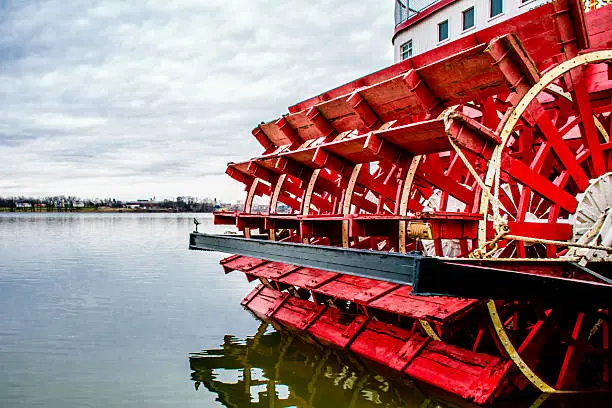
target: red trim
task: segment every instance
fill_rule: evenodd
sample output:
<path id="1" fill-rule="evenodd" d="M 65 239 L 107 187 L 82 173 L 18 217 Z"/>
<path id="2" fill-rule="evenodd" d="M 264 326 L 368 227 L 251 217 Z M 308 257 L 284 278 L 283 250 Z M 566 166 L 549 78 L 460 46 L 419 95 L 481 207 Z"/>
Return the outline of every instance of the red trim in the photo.
<path id="1" fill-rule="evenodd" d="M 408 19 L 396 26 L 392 39 L 392 43 L 398 34 L 398 33 L 410 27 L 420 21 L 426 18 L 439 10 L 457 1 L 458 0 L 441 0 L 422 10 Z"/>

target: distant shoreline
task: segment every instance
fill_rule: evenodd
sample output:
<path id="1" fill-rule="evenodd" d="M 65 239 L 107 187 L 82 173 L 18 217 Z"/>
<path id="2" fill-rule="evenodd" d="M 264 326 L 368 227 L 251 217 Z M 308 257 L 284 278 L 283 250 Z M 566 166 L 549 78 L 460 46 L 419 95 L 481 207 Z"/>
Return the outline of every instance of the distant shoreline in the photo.
<path id="1" fill-rule="evenodd" d="M 168 209 L 151 209 L 129 208 L 102 208 L 88 207 L 82 208 L 62 209 L 54 208 L 50 210 L 44 209 L 16 208 L 11 211 L 11 209 L 6 207 L 0 207 L 0 213 L 203 213 L 196 211 L 179 211 Z"/>

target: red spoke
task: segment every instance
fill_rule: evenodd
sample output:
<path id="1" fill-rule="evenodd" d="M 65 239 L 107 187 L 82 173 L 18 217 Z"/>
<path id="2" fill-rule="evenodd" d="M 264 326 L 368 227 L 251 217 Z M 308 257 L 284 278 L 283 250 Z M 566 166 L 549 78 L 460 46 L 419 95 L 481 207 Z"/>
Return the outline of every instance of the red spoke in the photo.
<path id="1" fill-rule="evenodd" d="M 519 222 L 524 222 L 526 214 L 530 205 L 532 197 L 532 190 L 528 187 L 524 187 L 522 193 L 519 203 L 517 211 L 517 215 L 516 220 Z M 518 241 L 515 243 L 517 252 L 517 256 L 522 258 L 526 257 L 525 244 L 523 241 Z M 512 234 L 517 234 L 514 230 Z"/>
<path id="2" fill-rule="evenodd" d="M 530 164 L 533 159 L 533 155 L 532 148 L 533 150 L 534 140 L 533 129 L 529 128 L 525 128 L 520 132 L 520 136 L 518 140 L 519 146 L 520 159 L 526 164 Z"/>
<path id="3" fill-rule="evenodd" d="M 610 330 L 610 324 L 604 321 L 602 324 L 602 332 L 603 336 L 602 343 L 603 349 L 607 351 L 607 355 L 603 362 L 603 371 L 602 376 L 604 383 L 608 383 L 610 375 L 610 361 L 612 357 L 612 350 L 609 346 Z"/>
<path id="4" fill-rule="evenodd" d="M 549 143 L 560 161 L 570 173 L 580 189 L 586 189 L 589 184 L 589 179 L 588 177 L 563 139 L 560 135 L 555 125 L 546 112 L 541 109 L 533 113 L 536 119 L 536 123 L 541 132 Z"/>
<path id="5" fill-rule="evenodd" d="M 491 129 L 495 129 L 500 121 L 497 112 L 498 112 L 496 104 L 492 97 L 488 97 L 483 101 L 482 108 L 482 115 L 483 113 L 482 124 Z"/>
<path id="6" fill-rule="evenodd" d="M 602 175 L 605 171 L 605 167 L 598 134 L 594 120 L 594 114 L 586 87 L 584 75 L 584 69 L 581 67 L 570 72 L 574 87 L 573 98 L 578 108 L 579 113 L 582 120 L 580 127 L 581 132 L 586 140 L 586 144 L 591 152 L 591 159 L 595 175 Z"/>
<path id="7" fill-rule="evenodd" d="M 520 345 L 517 350 L 525 362 L 530 363 L 536 363 L 538 359 L 538 355 L 556 326 L 558 321 L 558 314 L 552 309 L 545 318 L 536 322 L 531 329 Z"/>
<path id="8" fill-rule="evenodd" d="M 580 344 L 579 336 L 581 331 L 584 318 L 584 313 L 580 312 L 575 322 L 571 335 L 570 343 L 568 345 L 556 384 L 556 387 L 561 389 L 575 385 L 578 372 L 579 365 L 582 361 L 582 358 L 584 354 L 584 345 Z"/>
<path id="9" fill-rule="evenodd" d="M 420 168 L 417 173 L 418 177 L 436 187 L 446 192 L 460 201 L 470 206 L 474 201 L 474 193 L 465 187 L 459 184 L 454 180 L 443 173 L 431 167 L 427 166 L 427 168 Z"/>
<path id="10" fill-rule="evenodd" d="M 551 182 L 541 175 L 527 166 L 523 162 L 507 157 L 503 161 L 502 166 L 503 170 L 509 174 L 513 178 L 537 192 L 541 195 L 554 203 L 558 204 L 567 211 L 571 213 L 575 211 L 577 204 L 576 198 Z"/>
<path id="11" fill-rule="evenodd" d="M 527 236 L 539 239 L 560 240 L 565 241 L 571 239 L 573 232 L 573 227 L 568 223 L 529 222 L 528 221 L 518 222 L 509 221 L 508 224 L 511 234 L 521 236 Z"/>

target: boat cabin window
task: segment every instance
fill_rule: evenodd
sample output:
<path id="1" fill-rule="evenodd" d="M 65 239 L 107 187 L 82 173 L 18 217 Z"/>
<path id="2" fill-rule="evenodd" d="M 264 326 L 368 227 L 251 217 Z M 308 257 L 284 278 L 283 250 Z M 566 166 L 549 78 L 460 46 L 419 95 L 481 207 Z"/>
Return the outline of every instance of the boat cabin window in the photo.
<path id="1" fill-rule="evenodd" d="M 408 40 L 408 41 L 401 45 L 400 50 L 401 55 L 401 60 L 405 60 L 413 55 L 412 40 L 413 39 Z"/>
<path id="2" fill-rule="evenodd" d="M 472 7 L 462 12 L 463 21 L 463 25 L 462 30 L 466 30 L 473 27 L 475 22 L 474 21 L 474 7 Z"/>
<path id="3" fill-rule="evenodd" d="M 494 17 L 498 15 L 503 13 L 503 0 L 490 0 L 490 17 Z"/>
<path id="4" fill-rule="evenodd" d="M 445 40 L 448 39 L 449 35 L 448 26 L 448 20 L 446 20 L 438 24 L 438 41 L 440 42 Z"/>

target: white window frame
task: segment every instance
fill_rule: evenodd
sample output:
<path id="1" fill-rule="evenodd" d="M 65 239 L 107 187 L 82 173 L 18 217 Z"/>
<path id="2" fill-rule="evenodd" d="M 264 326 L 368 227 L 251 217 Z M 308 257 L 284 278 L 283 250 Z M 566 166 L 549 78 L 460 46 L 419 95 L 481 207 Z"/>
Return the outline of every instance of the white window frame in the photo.
<path id="1" fill-rule="evenodd" d="M 413 41 L 414 40 L 410 39 L 400 45 L 400 50 L 399 48 L 400 54 L 400 61 L 402 61 L 411 57 L 412 57 L 413 53 L 414 53 L 413 48 Z M 404 55 L 407 54 L 406 56 Z"/>
<path id="2" fill-rule="evenodd" d="M 473 29 L 476 25 L 475 5 L 471 5 L 473 6 L 469 7 L 462 11 L 462 17 L 461 21 L 462 27 L 462 32 L 464 32 Z M 473 10 L 473 19 L 472 26 L 467 28 L 464 26 L 465 18 L 465 13 L 469 11 L 469 10 Z"/>
<path id="3" fill-rule="evenodd" d="M 437 37 L 438 43 L 441 43 L 449 40 L 450 38 L 450 23 L 449 19 L 445 19 L 437 24 Z M 445 23 L 446 23 L 447 31 L 447 35 L 445 39 L 441 39 L 440 36 L 440 26 Z"/>
<path id="4" fill-rule="evenodd" d="M 493 9 L 493 1 L 496 1 L 494 0 L 489 0 L 489 18 L 492 19 L 496 18 L 504 14 L 504 0 L 500 0 L 501 2 L 501 10 L 498 14 L 492 15 Z"/>

